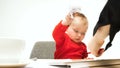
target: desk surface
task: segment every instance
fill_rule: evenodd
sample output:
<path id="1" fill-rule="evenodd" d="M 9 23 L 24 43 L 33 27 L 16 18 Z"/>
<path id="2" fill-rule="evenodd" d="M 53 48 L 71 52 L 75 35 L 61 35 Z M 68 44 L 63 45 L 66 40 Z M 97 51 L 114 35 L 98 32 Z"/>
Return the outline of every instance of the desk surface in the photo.
<path id="1" fill-rule="evenodd" d="M 36 59 L 38 60 L 33 61 L 35 60 L 31 60 L 30 63 L 24 68 L 42 68 L 40 67 L 45 68 L 66 68 L 67 65 L 64 63 L 69 62 L 73 61 L 72 60 L 68 59 L 57 59 L 59 60 L 51 59 Z M 59 65 L 59 66 L 58 67 L 58 65 Z"/>
<path id="2" fill-rule="evenodd" d="M 45 68 L 68 68 L 66 67 L 71 66 L 71 68 L 78 68 L 82 66 L 83 67 L 94 68 L 98 67 L 99 68 L 106 68 L 110 67 L 114 68 L 112 67 L 116 68 L 120 68 L 120 59 L 106 59 L 92 60 L 78 60 L 64 59 L 54 60 L 56 59 L 39 59 L 35 61 L 31 60 L 33 61 L 30 61 L 30 65 L 29 63 L 25 68 L 42 68 L 40 67 Z"/>

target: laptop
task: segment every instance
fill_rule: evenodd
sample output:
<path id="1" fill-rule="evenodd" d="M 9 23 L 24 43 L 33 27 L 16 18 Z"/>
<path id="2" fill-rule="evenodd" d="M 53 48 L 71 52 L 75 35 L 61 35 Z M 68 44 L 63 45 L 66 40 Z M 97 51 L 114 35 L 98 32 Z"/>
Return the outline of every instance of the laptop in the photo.
<path id="1" fill-rule="evenodd" d="M 25 48 L 25 40 L 13 38 L 0 38 L 0 64 L 2 64 L 9 63 L 7 64 L 12 63 L 16 63 L 20 62 L 23 56 L 23 52 Z"/>

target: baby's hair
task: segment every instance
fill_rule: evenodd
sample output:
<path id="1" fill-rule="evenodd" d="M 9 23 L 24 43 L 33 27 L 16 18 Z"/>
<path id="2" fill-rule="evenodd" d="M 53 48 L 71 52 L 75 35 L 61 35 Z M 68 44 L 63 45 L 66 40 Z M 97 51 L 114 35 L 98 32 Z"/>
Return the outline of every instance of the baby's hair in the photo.
<path id="1" fill-rule="evenodd" d="M 80 16 L 78 17 L 86 18 L 86 17 L 83 13 L 75 12 L 74 14 L 73 12 L 73 17 Z"/>
<path id="2" fill-rule="evenodd" d="M 84 25 L 88 24 L 87 18 L 84 14 L 79 12 L 75 12 L 74 14 L 73 12 L 73 17 L 81 17 L 81 18 L 84 22 L 85 20 Z"/>

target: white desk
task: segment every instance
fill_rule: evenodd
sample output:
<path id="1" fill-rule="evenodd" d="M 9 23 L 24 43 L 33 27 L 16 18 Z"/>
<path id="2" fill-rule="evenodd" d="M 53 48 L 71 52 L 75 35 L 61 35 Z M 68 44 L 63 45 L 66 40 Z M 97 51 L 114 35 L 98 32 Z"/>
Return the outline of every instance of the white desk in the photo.
<path id="1" fill-rule="evenodd" d="M 47 59 L 39 59 L 36 61 L 31 61 L 30 64 L 29 64 L 24 68 L 120 68 L 120 59 L 106 59 L 92 60 L 73 60 L 67 59 L 61 60 Z M 50 66 L 53 65 L 63 65 L 59 67 L 60 66 Z M 66 66 L 63 66 L 64 65 Z"/>
<path id="2" fill-rule="evenodd" d="M 35 61 L 31 60 L 30 63 L 24 68 L 66 68 L 68 67 L 64 64 L 67 62 L 71 62 L 73 60 L 67 59 L 61 59 L 57 60 L 53 59 L 38 59 Z M 53 66 L 55 65 L 60 65 L 58 66 Z"/>
<path id="3" fill-rule="evenodd" d="M 72 66 L 69 68 L 120 68 L 120 59 L 97 59 L 95 60 L 74 60 L 71 62 L 66 62 L 66 64 Z"/>

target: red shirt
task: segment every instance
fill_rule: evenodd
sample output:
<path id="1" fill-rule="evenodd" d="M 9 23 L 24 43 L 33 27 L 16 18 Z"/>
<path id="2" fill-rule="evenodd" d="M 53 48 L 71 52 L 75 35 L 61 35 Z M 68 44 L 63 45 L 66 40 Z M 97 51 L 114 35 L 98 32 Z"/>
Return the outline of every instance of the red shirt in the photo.
<path id="1" fill-rule="evenodd" d="M 53 37 L 56 43 L 56 50 L 54 56 L 55 59 L 82 59 L 87 58 L 88 55 L 86 46 L 83 42 L 79 43 L 76 43 L 69 38 L 69 37 L 65 32 L 68 27 L 68 26 L 63 25 L 61 24 L 62 20 L 55 28 L 53 32 Z"/>

